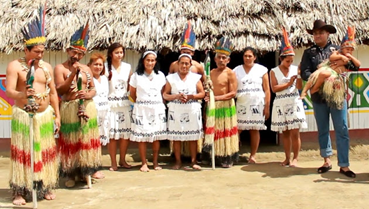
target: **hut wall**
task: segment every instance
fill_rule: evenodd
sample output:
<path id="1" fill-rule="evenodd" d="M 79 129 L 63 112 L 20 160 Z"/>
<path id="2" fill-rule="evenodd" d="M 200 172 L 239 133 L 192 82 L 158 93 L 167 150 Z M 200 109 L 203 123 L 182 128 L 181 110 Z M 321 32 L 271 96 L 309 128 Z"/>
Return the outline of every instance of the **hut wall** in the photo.
<path id="1" fill-rule="evenodd" d="M 352 72 L 349 77 L 350 81 L 348 96 L 350 129 L 361 129 L 368 128 L 369 108 L 369 59 L 364 59 L 369 56 L 369 48 L 365 46 L 359 46 L 354 55 L 361 61 L 362 65 L 359 72 Z M 23 52 L 13 52 L 11 55 L 0 53 L 0 138 L 10 138 L 10 126 L 11 106 L 13 105 L 13 101 L 5 97 L 5 81 L 6 67 L 9 62 L 23 56 Z M 305 109 L 309 128 L 303 131 L 308 132 L 312 132 L 317 130 L 312 108 L 310 97 L 308 97 L 304 102 L 306 110 Z M 44 60 L 48 62 L 53 66 L 66 60 L 66 53 L 61 51 L 56 52 L 52 51 L 50 52 L 45 52 Z M 127 50 L 124 61 L 131 64 L 133 70 L 136 68 L 138 61 L 140 55 L 136 51 Z M 304 49 L 297 49 L 294 64 L 298 65 L 301 59 Z M 87 63 L 91 54 L 89 53 L 80 61 L 83 63 Z M 106 54 L 106 50 L 101 52 Z M 333 126 L 331 124 L 331 130 L 333 130 Z"/>

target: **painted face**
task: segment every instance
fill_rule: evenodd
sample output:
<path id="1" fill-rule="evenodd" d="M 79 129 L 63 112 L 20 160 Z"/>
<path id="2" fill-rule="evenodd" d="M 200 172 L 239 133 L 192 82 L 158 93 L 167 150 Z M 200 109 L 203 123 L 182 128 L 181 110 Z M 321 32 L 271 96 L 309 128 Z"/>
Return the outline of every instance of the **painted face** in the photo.
<path id="1" fill-rule="evenodd" d="M 41 60 L 43 58 L 45 47 L 44 45 L 37 45 L 35 46 L 30 50 L 29 51 L 26 47 L 25 51 L 26 55 L 27 56 L 31 59 Z"/>
<path id="2" fill-rule="evenodd" d="M 69 59 L 71 62 L 72 63 L 78 62 L 82 59 L 85 54 L 85 53 L 80 50 L 71 48 L 67 50 L 67 52 Z"/>
<path id="3" fill-rule="evenodd" d="M 118 61 L 122 60 L 124 56 L 123 49 L 122 47 L 118 47 L 120 48 L 116 48 L 112 53 L 112 60 L 114 60 Z"/>
<path id="4" fill-rule="evenodd" d="M 354 48 L 350 47 L 344 47 L 346 48 L 341 48 L 341 53 L 344 55 L 348 54 L 352 55 L 354 51 Z"/>
<path id="5" fill-rule="evenodd" d="M 97 59 L 90 64 L 90 66 L 89 66 L 94 76 L 96 76 L 100 75 L 103 69 L 104 69 L 104 65 L 103 60 L 99 58 L 100 59 Z"/>
<path id="6" fill-rule="evenodd" d="M 156 62 L 156 58 L 155 55 L 151 54 L 147 54 L 143 61 L 143 63 L 146 71 L 147 70 L 153 70 L 155 66 Z"/>
<path id="7" fill-rule="evenodd" d="M 328 40 L 329 32 L 328 32 L 324 30 L 314 30 L 313 33 L 314 42 L 319 46 L 325 46 L 327 44 Z"/>
<path id="8" fill-rule="evenodd" d="M 188 73 L 191 66 L 191 59 L 188 57 L 180 57 L 182 58 L 178 61 L 179 69 L 179 73 L 182 74 L 186 74 Z"/>
<path id="9" fill-rule="evenodd" d="M 289 68 L 293 62 L 294 58 L 294 56 L 287 56 L 281 61 L 281 65 L 285 67 L 285 68 Z"/>
<path id="10" fill-rule="evenodd" d="M 218 68 L 223 68 L 227 67 L 227 65 L 230 61 L 230 60 L 229 56 L 226 55 L 221 53 L 217 53 L 214 60 Z"/>
<path id="11" fill-rule="evenodd" d="M 251 50 L 248 50 L 244 52 L 243 58 L 244 64 L 249 65 L 253 65 L 256 59 L 256 57 Z"/>
<path id="12" fill-rule="evenodd" d="M 180 52 L 182 54 L 188 54 L 192 56 L 194 55 L 194 51 L 187 49 L 181 49 Z"/>

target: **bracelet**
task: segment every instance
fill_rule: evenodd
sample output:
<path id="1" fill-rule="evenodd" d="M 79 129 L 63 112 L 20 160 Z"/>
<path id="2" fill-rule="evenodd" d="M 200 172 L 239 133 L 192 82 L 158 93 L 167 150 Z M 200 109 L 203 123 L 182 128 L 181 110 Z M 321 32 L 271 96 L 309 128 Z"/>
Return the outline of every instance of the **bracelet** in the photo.
<path id="1" fill-rule="evenodd" d="M 297 75 L 297 79 L 301 79 L 301 75 Z"/>

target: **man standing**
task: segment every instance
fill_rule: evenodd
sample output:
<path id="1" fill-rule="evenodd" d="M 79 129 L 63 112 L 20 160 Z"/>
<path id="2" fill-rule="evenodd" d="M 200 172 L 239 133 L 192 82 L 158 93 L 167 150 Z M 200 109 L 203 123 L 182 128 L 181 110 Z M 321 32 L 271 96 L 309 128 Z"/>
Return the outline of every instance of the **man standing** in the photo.
<path id="1" fill-rule="evenodd" d="M 62 96 L 61 109 L 61 121 L 62 127 L 60 131 L 59 148 L 61 163 L 62 174 L 69 178 L 65 183 L 66 187 L 74 187 L 75 183 L 75 179 L 80 177 L 85 178 L 90 175 L 95 178 L 103 178 L 102 173 L 97 172 L 101 164 L 101 147 L 99 137 L 99 133 L 97 121 L 97 113 L 95 105 L 92 99 L 96 92 L 91 71 L 88 66 L 79 63 L 87 51 L 88 33 L 88 23 L 86 26 L 79 29 L 72 37 L 70 46 L 67 50 L 68 60 L 61 64 L 55 66 L 55 82 L 58 93 Z"/>
<path id="2" fill-rule="evenodd" d="M 38 198 L 44 198 L 50 200 L 54 199 L 56 195 L 51 192 L 58 185 L 58 168 L 59 164 L 57 156 L 57 150 L 54 135 L 54 121 L 55 123 L 55 132 L 58 132 L 60 125 L 60 118 L 57 93 L 55 87 L 53 76 L 53 70 L 50 64 L 42 60 L 45 48 L 45 44 L 46 40 L 43 25 L 44 14 L 41 8 L 43 16 L 29 23 L 28 27 L 22 31 L 25 38 L 25 57 L 10 62 L 7 67 L 6 78 L 7 83 L 6 90 L 6 95 L 15 100 L 15 104 L 12 109 L 11 148 L 10 186 L 13 193 L 13 205 L 22 205 L 26 204 L 26 200 L 30 199 L 32 188 L 36 186 Z M 34 163 L 34 171 L 31 170 L 31 155 L 33 155 Z M 30 137 L 33 138 L 33 143 L 34 149 L 30 151 Z M 29 113 L 33 115 L 33 127 L 30 127 L 31 123 Z M 26 78 L 28 73 L 32 78 L 32 72 L 34 80 Z M 29 106 L 28 99 L 35 101 Z M 33 136 L 29 136 L 31 132 L 30 128 L 33 128 Z M 25 109 L 24 106 L 31 107 Z"/>
<path id="3" fill-rule="evenodd" d="M 318 91 L 314 91 L 310 93 L 313 104 L 314 114 L 318 128 L 320 153 L 324 160 L 323 165 L 317 169 L 318 173 L 324 173 L 332 169 L 332 165 L 330 157 L 333 153 L 329 131 L 329 115 L 331 115 L 334 127 L 336 138 L 338 161 L 338 165 L 340 168 L 340 172 L 349 177 L 356 177 L 355 173 L 349 169 L 349 141 L 347 117 L 347 103 L 344 99 L 343 109 L 338 109 L 328 106 Z M 301 76 L 303 80 L 308 80 L 310 75 L 317 69 L 319 64 L 328 59 L 332 52 L 339 49 L 338 45 L 334 45 L 328 40 L 329 34 L 337 32 L 334 26 L 328 25 L 323 20 L 315 20 L 313 30 L 306 30 L 309 34 L 313 35 L 315 45 L 309 48 L 304 51 L 301 63 Z M 348 64 L 341 61 L 339 61 L 331 64 L 331 66 Z"/>
<path id="4" fill-rule="evenodd" d="M 237 89 L 237 79 L 232 69 L 228 68 L 227 65 L 230 61 L 230 55 L 234 47 L 229 39 L 223 37 L 217 41 L 215 52 L 216 52 L 215 61 L 217 68 L 213 69 L 210 73 L 211 80 L 213 84 L 213 89 L 215 101 L 215 124 L 215 128 L 206 127 L 205 134 L 210 134 L 214 133 L 214 146 L 216 161 L 221 164 L 223 168 L 228 168 L 232 167 L 234 161 L 238 160 L 239 143 L 236 111 L 234 99 Z M 205 101 L 209 102 L 209 96 L 205 96 Z"/>

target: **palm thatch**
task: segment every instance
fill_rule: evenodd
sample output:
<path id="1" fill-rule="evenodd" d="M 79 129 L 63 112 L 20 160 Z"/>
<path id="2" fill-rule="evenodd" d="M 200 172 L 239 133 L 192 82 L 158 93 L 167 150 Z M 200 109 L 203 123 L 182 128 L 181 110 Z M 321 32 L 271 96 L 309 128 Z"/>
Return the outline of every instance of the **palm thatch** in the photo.
<path id="1" fill-rule="evenodd" d="M 119 42 L 128 48 L 136 50 L 168 48 L 174 50 L 178 49 L 180 37 L 188 18 L 190 20 L 197 35 L 197 48 L 201 50 L 212 49 L 217 38 L 224 36 L 229 37 L 236 46 L 236 50 L 241 50 L 248 46 L 252 46 L 262 51 L 272 51 L 277 50 L 280 43 L 282 26 L 286 27 L 290 34 L 291 43 L 296 47 L 312 42 L 312 37 L 306 33 L 306 28 L 311 28 L 315 19 L 322 19 L 336 27 L 338 31 L 336 35 L 331 36 L 332 42 L 339 43 L 346 31 L 347 25 L 352 25 L 356 27 L 356 37 L 359 45 L 369 38 L 369 3 L 365 0 L 354 0 L 348 1 L 338 0 L 199 0 L 53 0 L 49 0 L 47 5 L 46 30 L 49 49 L 60 50 L 68 47 L 70 36 L 89 19 L 91 33 L 88 49 L 104 49 L 113 42 Z M 23 49 L 23 38 L 20 30 L 37 15 L 37 8 L 45 2 L 45 0 L 0 0 L 1 5 L 0 12 L 0 50 L 8 52 Z"/>

